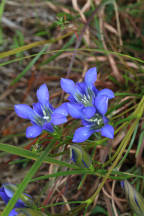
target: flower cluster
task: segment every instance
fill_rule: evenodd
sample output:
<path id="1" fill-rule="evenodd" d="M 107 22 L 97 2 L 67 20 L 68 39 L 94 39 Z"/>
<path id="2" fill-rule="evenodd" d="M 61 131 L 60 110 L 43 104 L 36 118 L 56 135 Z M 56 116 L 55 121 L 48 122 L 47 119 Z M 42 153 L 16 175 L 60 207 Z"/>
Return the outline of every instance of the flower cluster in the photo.
<path id="1" fill-rule="evenodd" d="M 58 125 L 66 122 L 68 118 L 66 118 L 68 114 L 77 119 L 81 119 L 83 127 L 78 128 L 74 133 L 73 142 L 82 142 L 89 138 L 92 134 L 96 132 L 100 132 L 102 136 L 104 136 L 112 139 L 114 136 L 114 128 L 108 123 L 109 121 L 105 115 L 107 111 L 108 107 L 108 100 L 114 98 L 114 94 L 111 90 L 106 88 L 102 90 L 97 90 L 94 84 L 97 78 L 97 72 L 95 67 L 88 70 L 85 75 L 84 82 L 78 82 L 75 84 L 72 80 L 63 78 L 61 80 L 61 87 L 65 92 L 69 94 L 68 98 L 69 102 L 64 103 L 60 106 L 58 108 L 54 108 L 49 102 L 49 93 L 46 84 L 41 85 L 39 89 L 37 90 L 37 94 L 38 102 L 33 104 L 33 108 L 25 104 L 21 104 L 15 105 L 15 111 L 19 117 L 30 120 L 33 126 L 29 126 L 26 130 L 26 137 L 33 138 L 39 136 L 42 132 L 44 130 L 51 132 L 55 131 L 54 130 L 54 125 Z"/>
<path id="2" fill-rule="evenodd" d="M 98 91 L 94 85 L 95 80 L 96 82 L 97 76 L 97 72 L 95 67 L 88 70 L 85 75 L 84 82 L 77 82 L 76 84 L 71 80 L 62 78 L 61 81 L 61 86 L 64 91 L 70 95 L 68 99 L 70 100 L 67 104 L 67 110 L 70 115 L 74 118 L 83 120 L 82 121 L 82 123 L 83 127 L 78 128 L 75 132 L 73 139 L 73 142 L 82 142 L 89 138 L 93 133 L 97 132 L 101 132 L 101 135 L 112 139 L 114 136 L 114 129 L 109 123 L 108 125 L 108 120 L 105 116 L 106 113 L 108 108 L 108 100 L 114 98 L 114 94 L 111 90 L 106 88 L 100 91 Z"/>

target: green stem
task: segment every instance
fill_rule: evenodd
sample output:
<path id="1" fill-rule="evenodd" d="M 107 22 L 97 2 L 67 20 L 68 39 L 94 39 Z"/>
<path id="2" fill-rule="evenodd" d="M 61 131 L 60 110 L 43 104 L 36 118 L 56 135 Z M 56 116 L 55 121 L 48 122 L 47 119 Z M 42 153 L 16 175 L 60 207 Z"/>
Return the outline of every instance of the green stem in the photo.
<path id="1" fill-rule="evenodd" d="M 144 95 L 137 107 L 133 114 L 136 118 L 136 119 L 133 123 L 127 134 L 128 135 L 124 137 L 123 142 L 122 140 L 120 147 L 121 145 L 121 152 L 120 150 L 119 154 L 115 160 L 112 165 L 109 169 L 107 173 L 103 179 L 101 184 L 99 186 L 95 193 L 87 200 L 84 202 L 86 202 L 88 206 L 92 203 L 97 196 L 101 190 L 107 179 L 110 175 L 113 170 L 117 165 L 122 156 L 122 154 L 123 154 L 125 150 L 127 145 L 128 145 L 130 139 L 136 126 L 138 123 L 138 122 L 143 114 L 144 108 Z"/>

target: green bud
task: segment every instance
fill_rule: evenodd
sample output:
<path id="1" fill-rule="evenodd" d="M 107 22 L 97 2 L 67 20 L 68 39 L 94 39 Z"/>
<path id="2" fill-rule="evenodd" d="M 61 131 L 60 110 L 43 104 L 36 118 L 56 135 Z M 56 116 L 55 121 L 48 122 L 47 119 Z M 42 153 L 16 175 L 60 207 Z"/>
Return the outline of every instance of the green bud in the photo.
<path id="1" fill-rule="evenodd" d="M 133 186 L 126 180 L 122 181 L 121 180 L 121 185 L 125 192 L 127 198 L 132 209 L 136 214 L 140 216 L 144 216 L 144 199 L 141 194 L 137 192 Z"/>
<path id="2" fill-rule="evenodd" d="M 87 152 L 79 145 L 75 144 L 71 145 L 70 148 L 71 158 L 74 163 L 76 163 L 77 166 L 81 168 L 86 168 L 92 170 L 94 170 L 94 167 L 93 167 L 91 158 Z"/>

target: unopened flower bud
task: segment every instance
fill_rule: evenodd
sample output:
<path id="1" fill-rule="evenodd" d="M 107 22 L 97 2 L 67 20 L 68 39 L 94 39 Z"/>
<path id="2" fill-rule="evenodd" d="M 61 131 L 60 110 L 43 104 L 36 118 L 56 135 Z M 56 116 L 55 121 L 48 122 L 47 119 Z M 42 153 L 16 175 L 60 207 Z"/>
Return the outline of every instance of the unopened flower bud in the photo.
<path id="1" fill-rule="evenodd" d="M 124 190 L 127 198 L 131 207 L 131 208 L 136 214 L 137 215 L 143 216 L 144 214 L 144 199 L 141 194 L 137 192 L 133 186 L 126 180 L 122 181 L 121 182 L 121 186 Z"/>
<path id="2" fill-rule="evenodd" d="M 87 152 L 80 146 L 76 144 L 74 144 L 70 146 L 71 152 L 71 158 L 74 163 L 76 163 L 77 166 L 81 168 L 85 168 L 93 170 L 94 169 L 93 167 L 91 158 Z"/>

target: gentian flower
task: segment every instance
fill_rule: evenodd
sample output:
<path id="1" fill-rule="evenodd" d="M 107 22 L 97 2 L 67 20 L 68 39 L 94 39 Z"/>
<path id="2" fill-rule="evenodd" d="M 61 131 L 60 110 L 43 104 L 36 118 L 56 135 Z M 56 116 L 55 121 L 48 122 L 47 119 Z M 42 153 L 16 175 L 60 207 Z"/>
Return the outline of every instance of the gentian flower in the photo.
<path id="1" fill-rule="evenodd" d="M 91 158 L 87 152 L 80 146 L 76 144 L 74 144 L 70 146 L 70 150 L 71 156 L 72 161 L 80 168 L 85 168 L 93 170 L 94 169 L 93 167 Z"/>
<path id="2" fill-rule="evenodd" d="M 144 199 L 141 195 L 141 194 L 137 192 L 133 186 L 126 180 L 122 181 L 121 182 L 121 186 L 124 190 L 126 195 L 126 199 L 127 198 L 132 209 L 136 214 L 137 215 L 141 216 L 144 215 Z"/>
<path id="3" fill-rule="evenodd" d="M 61 87 L 66 93 L 70 94 L 69 98 L 68 98 L 71 103 L 75 108 L 78 104 L 81 110 L 85 107 L 84 112 L 87 116 L 87 112 L 89 113 L 90 117 L 94 114 L 95 110 L 95 107 L 93 107 L 95 97 L 98 91 L 94 85 L 94 81 L 95 82 L 97 78 L 97 74 L 96 67 L 89 69 L 86 73 L 84 80 L 84 82 L 78 82 L 75 84 L 72 80 L 68 79 L 62 78 L 60 84 L 61 82 Z M 91 108 L 91 113 L 90 111 Z M 77 107 L 76 108 L 77 110 Z"/>
<path id="4" fill-rule="evenodd" d="M 33 104 L 33 109 L 29 106 L 25 104 L 20 104 L 13 106 L 15 107 L 15 111 L 18 116 L 25 119 L 29 119 L 31 121 L 32 125 L 33 126 L 29 126 L 26 130 L 26 137 L 29 138 L 34 138 L 40 135 L 44 129 L 45 130 L 51 132 L 55 131 L 54 130 L 54 125 L 58 125 L 66 122 L 67 120 L 66 116 L 68 115 L 68 114 L 65 103 L 58 107 L 55 110 L 49 102 L 49 93 L 46 84 L 42 84 L 37 91 L 37 96 L 38 102 Z"/>
<path id="5" fill-rule="evenodd" d="M 89 138 L 93 133 L 100 132 L 102 136 L 104 136 L 108 138 L 113 139 L 114 135 L 114 128 L 109 124 L 108 123 L 109 120 L 104 116 L 103 116 L 98 113 L 96 113 L 92 118 L 88 119 L 86 119 L 82 120 L 82 125 L 83 123 L 84 127 L 81 127 L 77 129 L 76 130 L 73 137 L 73 142 L 83 142 Z"/>
<path id="6" fill-rule="evenodd" d="M 94 85 L 94 83 L 96 80 L 97 76 L 97 72 L 95 67 L 88 70 L 85 75 L 84 82 L 79 82 L 75 84 L 72 80 L 68 79 L 61 79 L 61 86 L 63 90 L 70 94 L 69 98 L 68 98 L 70 102 L 67 103 L 67 108 L 68 112 L 72 117 L 77 119 L 81 119 L 84 127 L 78 128 L 75 132 L 73 139 L 73 142 L 82 142 L 89 138 L 92 134 L 96 132 L 100 132 L 102 136 L 104 136 L 112 139 L 114 136 L 114 128 L 110 125 L 108 124 L 108 120 L 104 115 L 106 114 L 108 107 L 108 100 L 114 98 L 114 94 L 112 90 L 106 88 L 102 90 L 98 91 Z"/>
<path id="7" fill-rule="evenodd" d="M 0 196 L 3 200 L 5 203 L 6 205 L 9 201 L 13 196 L 13 195 L 17 189 L 16 185 L 10 184 L 4 184 L 0 189 Z M 20 197 L 20 198 L 16 203 L 14 207 L 10 213 L 9 216 L 14 216 L 19 214 L 15 211 L 15 208 L 22 208 L 27 207 L 31 205 L 32 205 L 33 202 L 31 198 L 28 194 L 22 194 Z"/>

